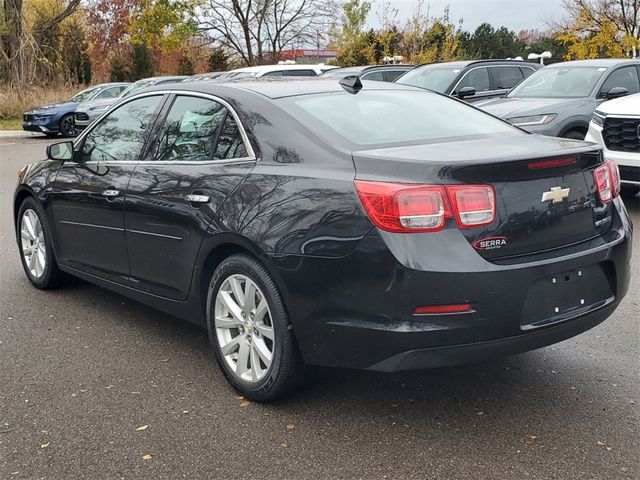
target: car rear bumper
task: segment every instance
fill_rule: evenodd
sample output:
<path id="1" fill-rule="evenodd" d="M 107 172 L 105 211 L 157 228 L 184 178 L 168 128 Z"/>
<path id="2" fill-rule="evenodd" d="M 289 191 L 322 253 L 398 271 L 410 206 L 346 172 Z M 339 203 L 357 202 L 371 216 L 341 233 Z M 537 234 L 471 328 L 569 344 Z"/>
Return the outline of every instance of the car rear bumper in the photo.
<path id="1" fill-rule="evenodd" d="M 341 259 L 293 258 L 271 259 L 285 284 L 284 294 L 304 360 L 311 364 L 375 370 L 388 372 L 473 362 L 488 358 L 527 351 L 558 342 L 588 330 L 607 318 L 626 294 L 630 281 L 631 227 L 621 202 L 617 199 L 620 217 L 608 240 L 596 246 L 580 247 L 561 256 L 514 265 L 497 265 L 481 259 L 475 264 L 463 255 L 455 256 L 433 251 L 441 263 L 428 271 L 409 268 L 392 255 L 378 233 L 373 231 L 353 253 Z M 414 315 L 415 308 L 424 305 L 450 305 L 469 302 L 471 310 L 465 313 L 428 315 Z M 579 273 L 587 280 L 586 287 L 555 291 L 555 278 L 560 286 L 568 276 L 574 282 Z"/>

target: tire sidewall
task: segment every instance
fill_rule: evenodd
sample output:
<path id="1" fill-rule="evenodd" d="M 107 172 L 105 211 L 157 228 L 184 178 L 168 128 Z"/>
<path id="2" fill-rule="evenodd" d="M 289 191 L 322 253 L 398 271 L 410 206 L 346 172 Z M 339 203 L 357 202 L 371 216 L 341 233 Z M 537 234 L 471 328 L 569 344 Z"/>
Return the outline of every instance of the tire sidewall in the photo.
<path id="1" fill-rule="evenodd" d="M 32 197 L 28 197 L 22 203 L 19 210 L 16 223 L 16 238 L 21 262 L 26 275 L 31 283 L 38 288 L 47 288 L 51 286 L 56 272 L 55 256 L 52 245 L 51 234 L 45 214 L 43 209 L 37 201 Z M 34 211 L 38 217 L 44 234 L 46 253 L 46 263 L 43 275 L 37 278 L 32 275 L 25 261 L 22 249 L 21 233 L 21 225 L 24 212 L 29 209 Z"/>
<path id="2" fill-rule="evenodd" d="M 289 327 L 289 319 L 282 300 L 275 284 L 264 267 L 254 259 L 245 255 L 235 255 L 224 260 L 216 270 L 211 281 L 207 297 L 207 325 L 210 344 L 217 361 L 224 375 L 231 385 L 251 399 L 260 400 L 271 399 L 273 391 L 278 390 L 281 380 L 283 358 L 294 345 L 291 344 L 293 335 Z M 268 302 L 275 336 L 273 356 L 273 360 L 268 372 L 263 379 L 254 383 L 241 380 L 232 372 L 223 355 L 219 346 L 215 324 L 215 304 L 218 291 L 226 279 L 233 274 L 245 275 L 258 285 Z"/>
<path id="3" fill-rule="evenodd" d="M 65 132 L 64 127 L 65 121 L 69 118 L 71 118 L 74 122 L 74 118 L 73 114 L 68 114 L 64 116 L 63 116 L 61 120 L 60 121 L 60 134 L 61 134 L 63 138 L 73 138 L 77 135 L 76 134 L 75 126 L 72 134 Z"/>

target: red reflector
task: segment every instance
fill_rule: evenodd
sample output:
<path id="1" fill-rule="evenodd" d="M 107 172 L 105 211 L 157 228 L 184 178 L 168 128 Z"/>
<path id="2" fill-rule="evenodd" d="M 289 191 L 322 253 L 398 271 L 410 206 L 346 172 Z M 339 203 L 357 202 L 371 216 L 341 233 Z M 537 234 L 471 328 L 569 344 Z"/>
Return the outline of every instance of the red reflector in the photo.
<path id="1" fill-rule="evenodd" d="M 548 160 L 532 162 L 529 163 L 528 166 L 529 169 L 541 169 L 552 168 L 571 165 L 576 163 L 576 158 L 565 158 Z"/>
<path id="2" fill-rule="evenodd" d="M 442 314 L 459 313 L 469 312 L 471 309 L 471 304 L 453 304 L 451 305 L 443 305 L 421 306 L 416 308 L 414 314 L 415 315 Z"/>

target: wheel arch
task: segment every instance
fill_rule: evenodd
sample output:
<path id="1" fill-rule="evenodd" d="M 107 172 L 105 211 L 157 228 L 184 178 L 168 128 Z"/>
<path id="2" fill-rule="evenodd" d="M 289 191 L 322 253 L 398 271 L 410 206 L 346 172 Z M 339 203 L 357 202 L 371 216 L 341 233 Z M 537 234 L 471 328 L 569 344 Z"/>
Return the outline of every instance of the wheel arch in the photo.
<path id="1" fill-rule="evenodd" d="M 14 226 L 17 224 L 18 216 L 19 211 L 22 204 L 27 197 L 32 197 L 39 202 L 37 194 L 29 187 L 25 185 L 21 185 L 17 190 L 14 196 L 13 212 Z"/>
<path id="2" fill-rule="evenodd" d="M 586 136 L 589 128 L 589 124 L 581 121 L 575 121 L 570 123 L 563 127 L 563 128 L 557 136 L 562 137 L 571 131 L 578 131 Z"/>

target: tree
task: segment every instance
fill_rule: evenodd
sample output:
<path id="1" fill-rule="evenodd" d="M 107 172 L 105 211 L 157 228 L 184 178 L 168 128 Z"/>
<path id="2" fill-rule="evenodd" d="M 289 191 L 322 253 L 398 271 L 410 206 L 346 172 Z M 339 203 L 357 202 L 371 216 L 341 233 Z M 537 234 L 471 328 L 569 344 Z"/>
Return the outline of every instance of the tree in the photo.
<path id="1" fill-rule="evenodd" d="M 636 57 L 640 48 L 640 0 L 563 0 L 563 4 L 569 18 L 557 26 L 559 33 L 556 38 L 568 47 L 566 59 L 578 59 L 603 57 L 616 57 L 631 56 Z"/>
<path id="2" fill-rule="evenodd" d="M 153 76 L 155 71 L 151 54 L 146 44 L 143 43 L 133 44 L 132 57 L 132 64 L 130 76 L 132 81 L 136 81 L 145 78 Z"/>
<path id="3" fill-rule="evenodd" d="M 110 82 L 122 82 L 126 81 L 130 79 L 130 71 L 125 59 L 121 54 L 114 54 L 110 60 Z"/>
<path id="4" fill-rule="evenodd" d="M 219 71 L 226 71 L 228 67 L 228 57 L 224 50 L 220 49 L 214 49 L 210 54 L 207 60 L 207 67 L 210 72 Z"/>
<path id="5" fill-rule="evenodd" d="M 185 75 L 189 76 L 194 75 L 195 71 L 195 63 L 189 56 L 185 55 L 181 57 L 178 68 L 178 75 Z"/>
<path id="6" fill-rule="evenodd" d="M 468 56 L 478 59 L 488 59 L 511 58 L 522 55 L 525 45 L 516 35 L 515 32 L 509 30 L 505 27 L 501 27 L 496 30 L 494 27 L 487 23 L 483 23 L 477 27 L 473 34 L 463 36 L 462 43 L 462 47 Z"/>
<path id="7" fill-rule="evenodd" d="M 333 0 L 206 0 L 202 7 L 203 17 L 200 23 L 200 31 L 210 38 L 212 42 L 239 57 L 244 64 L 251 65 L 260 64 L 267 61 L 275 62 L 285 48 L 315 44 L 319 34 L 326 29 L 334 9 L 335 4 Z"/>
<path id="8" fill-rule="evenodd" d="M 375 47 L 373 41 L 375 41 L 375 35 L 367 35 L 364 31 L 367 17 L 371 9 L 371 4 L 365 0 L 349 0 L 342 5 L 342 12 L 340 24 L 334 24 L 330 31 L 331 42 L 330 46 L 339 52 L 337 59 L 338 65 L 345 66 L 363 65 L 375 62 Z"/>

